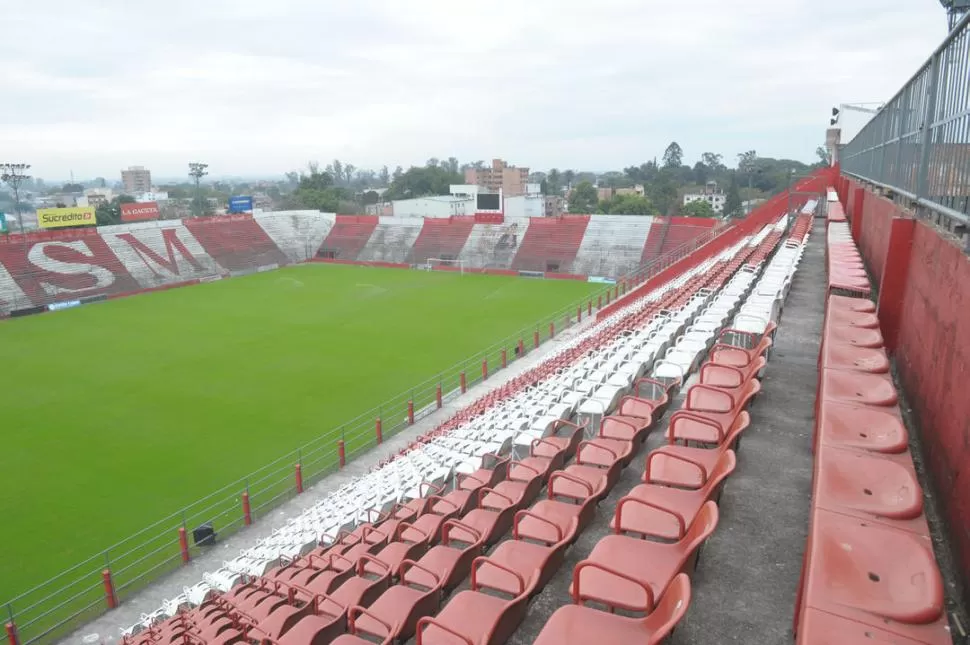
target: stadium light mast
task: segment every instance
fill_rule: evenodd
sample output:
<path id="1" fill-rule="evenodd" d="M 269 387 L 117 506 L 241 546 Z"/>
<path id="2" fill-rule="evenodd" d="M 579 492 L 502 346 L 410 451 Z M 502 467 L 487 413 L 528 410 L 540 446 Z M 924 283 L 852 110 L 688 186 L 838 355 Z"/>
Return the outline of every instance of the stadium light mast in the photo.
<path id="1" fill-rule="evenodd" d="M 20 185 L 31 177 L 25 173 L 32 166 L 22 163 L 4 163 L 0 165 L 0 179 L 14 190 L 14 206 L 16 213 L 20 234 L 24 233 L 22 214 L 20 206 L 19 191 Z"/>
<path id="2" fill-rule="evenodd" d="M 200 182 L 202 177 L 208 174 L 207 169 L 209 164 L 197 162 L 189 162 L 189 176 L 195 179 L 196 191 L 196 199 L 200 217 L 204 212 L 201 194 Z"/>
<path id="3" fill-rule="evenodd" d="M 960 22 L 965 15 L 970 12 L 970 0 L 940 0 L 940 4 L 947 10 L 948 18 L 948 27 L 951 32 Z"/>

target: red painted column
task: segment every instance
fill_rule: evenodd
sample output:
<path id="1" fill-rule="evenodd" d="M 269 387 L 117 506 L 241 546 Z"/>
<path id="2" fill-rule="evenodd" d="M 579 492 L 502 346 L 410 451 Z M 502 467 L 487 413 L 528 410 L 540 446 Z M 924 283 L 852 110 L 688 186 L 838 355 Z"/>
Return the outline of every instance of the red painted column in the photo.
<path id="1" fill-rule="evenodd" d="M 865 199 L 865 189 L 860 187 L 854 190 L 852 195 L 850 195 L 851 205 L 851 217 L 850 224 L 852 237 L 858 246 L 862 233 L 863 218 Z"/>
<path id="2" fill-rule="evenodd" d="M 409 425 L 414 425 L 414 405 L 413 400 L 408 400 L 407 405 L 407 416 Z"/>
<path id="3" fill-rule="evenodd" d="M 602 308 L 602 295 L 601 293 L 598 297 L 598 302 L 597 307 L 598 309 Z"/>
<path id="4" fill-rule="evenodd" d="M 587 314 L 591 316 L 592 314 L 592 303 L 591 298 L 588 302 L 587 310 Z"/>
<path id="5" fill-rule="evenodd" d="M 887 352 L 895 353 L 904 304 L 903 300 L 910 261 L 916 224 L 916 220 L 905 218 L 892 218 L 891 223 L 890 236 L 883 274 L 879 289 L 879 299 L 877 305 L 877 313 Z"/>
<path id="6" fill-rule="evenodd" d="M 382 444 L 383 440 L 382 425 L 382 420 L 380 416 L 375 419 L 375 430 L 376 440 L 378 444 Z"/>
<path id="7" fill-rule="evenodd" d="M 518 341 L 519 357 L 524 356 L 525 352 L 523 339 L 520 338 L 519 343 Z"/>
<path id="8" fill-rule="evenodd" d="M 608 305 L 611 301 L 611 290 L 607 290 L 606 293 L 606 304 Z"/>
<path id="9" fill-rule="evenodd" d="M 345 443 L 342 439 L 337 442 L 338 446 L 338 450 L 339 464 L 341 468 L 345 467 L 346 463 L 346 456 Z"/>
<path id="10" fill-rule="evenodd" d="M 242 502 L 243 517 L 244 521 L 244 525 L 248 526 L 252 524 L 252 520 L 250 498 L 248 492 L 243 492 L 241 496 Z"/>
<path id="11" fill-rule="evenodd" d="M 534 342 L 534 348 L 538 348 L 540 344 L 539 336 L 539 332 L 534 330 L 534 334 L 533 338 Z"/>
<path id="12" fill-rule="evenodd" d="M 503 348 L 501 358 L 501 364 L 503 369 L 505 369 L 506 368 L 508 363 L 507 358 L 507 350 Z"/>
<path id="13" fill-rule="evenodd" d="M 440 382 L 436 387 L 436 403 L 437 409 L 442 409 L 442 388 Z"/>
<path id="14" fill-rule="evenodd" d="M 482 366 L 481 368 L 483 381 L 488 379 L 488 366 L 487 359 L 482 360 Z"/>
<path id="15" fill-rule="evenodd" d="M 582 307 L 578 305 L 577 310 L 577 323 L 581 322 L 582 320 Z"/>
<path id="16" fill-rule="evenodd" d="M 463 370 L 460 375 L 460 390 L 463 395 L 467 390 L 467 386 L 466 375 Z"/>
<path id="17" fill-rule="evenodd" d="M 106 603 L 109 609 L 113 609 L 117 607 L 118 603 L 113 584 L 112 575 L 110 569 L 104 569 L 102 573 L 102 577 Z"/>
<path id="18" fill-rule="evenodd" d="M 178 537 L 181 556 L 183 563 L 188 563 L 190 560 L 190 556 L 188 544 L 186 531 L 184 527 L 178 527 Z"/>
<path id="19" fill-rule="evenodd" d="M 555 323 L 550 321 L 549 326 L 549 333 L 550 339 L 555 337 Z"/>
<path id="20" fill-rule="evenodd" d="M 19 645 L 18 635 L 17 634 L 16 625 L 12 622 L 7 622 L 5 626 L 8 644 L 9 645 Z"/>

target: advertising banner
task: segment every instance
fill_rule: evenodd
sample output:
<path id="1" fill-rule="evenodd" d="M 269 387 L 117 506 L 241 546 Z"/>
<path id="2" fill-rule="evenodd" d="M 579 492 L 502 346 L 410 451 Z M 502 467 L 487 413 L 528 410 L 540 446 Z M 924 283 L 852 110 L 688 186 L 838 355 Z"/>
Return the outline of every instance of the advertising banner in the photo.
<path id="1" fill-rule="evenodd" d="M 251 212 L 253 209 L 253 198 L 250 196 L 234 196 L 229 198 L 229 204 L 228 213 L 236 213 Z"/>
<path id="2" fill-rule="evenodd" d="M 143 203 L 130 203 L 121 205 L 121 220 L 124 222 L 132 222 L 156 220 L 161 216 L 157 202 L 145 202 Z"/>
<path id="3" fill-rule="evenodd" d="M 96 210 L 92 207 L 68 207 L 64 208 L 50 208 L 37 210 L 38 223 L 41 228 L 48 229 L 60 228 L 74 226 L 89 226 L 96 225 Z"/>

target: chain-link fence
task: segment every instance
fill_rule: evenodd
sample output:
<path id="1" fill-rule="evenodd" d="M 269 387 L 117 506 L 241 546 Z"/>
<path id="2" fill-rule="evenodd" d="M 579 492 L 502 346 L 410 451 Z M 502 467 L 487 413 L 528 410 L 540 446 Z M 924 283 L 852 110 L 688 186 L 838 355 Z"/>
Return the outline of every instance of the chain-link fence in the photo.
<path id="1" fill-rule="evenodd" d="M 916 73 L 840 153 L 841 168 L 844 173 L 885 188 L 948 221 L 950 226 L 966 227 L 970 220 L 970 13 L 961 20 L 938 48 Z"/>

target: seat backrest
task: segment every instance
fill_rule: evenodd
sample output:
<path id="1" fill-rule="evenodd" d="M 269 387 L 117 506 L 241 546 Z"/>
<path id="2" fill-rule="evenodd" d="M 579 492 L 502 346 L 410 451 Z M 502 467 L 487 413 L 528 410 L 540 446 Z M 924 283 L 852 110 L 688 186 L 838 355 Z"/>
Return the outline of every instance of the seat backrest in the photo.
<path id="1" fill-rule="evenodd" d="M 706 482 L 703 488 L 710 490 L 716 487 L 728 476 L 735 470 L 737 462 L 735 452 L 731 449 L 727 449 L 720 454 L 713 468 L 709 474 Z"/>
<path id="2" fill-rule="evenodd" d="M 669 584 L 653 612 L 643 619 L 642 623 L 649 635 L 644 645 L 657 645 L 663 642 L 670 634 L 685 614 L 689 606 L 691 598 L 690 578 L 684 573 L 680 573 Z"/>
<path id="3" fill-rule="evenodd" d="M 713 500 L 709 500 L 703 505 L 686 533 L 679 543 L 684 547 L 682 554 L 685 559 L 689 557 L 713 532 L 717 525 L 719 516 L 717 504 Z"/>

